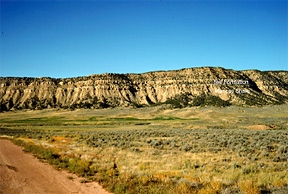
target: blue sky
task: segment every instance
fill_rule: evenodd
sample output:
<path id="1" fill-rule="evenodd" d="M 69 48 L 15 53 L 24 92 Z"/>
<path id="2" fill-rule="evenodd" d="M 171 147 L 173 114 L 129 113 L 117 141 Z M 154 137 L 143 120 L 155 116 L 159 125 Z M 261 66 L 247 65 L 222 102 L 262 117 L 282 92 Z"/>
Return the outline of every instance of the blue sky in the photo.
<path id="1" fill-rule="evenodd" d="M 173 70 L 185 68 L 207 66 L 216 66 L 237 70 L 251 69 L 268 70 L 288 70 L 287 45 L 287 1 L 163 1 L 34 1 L 1 1 L 1 57 L 0 76 L 51 77 L 73 77 L 104 73 L 140 73 L 158 70 Z"/>

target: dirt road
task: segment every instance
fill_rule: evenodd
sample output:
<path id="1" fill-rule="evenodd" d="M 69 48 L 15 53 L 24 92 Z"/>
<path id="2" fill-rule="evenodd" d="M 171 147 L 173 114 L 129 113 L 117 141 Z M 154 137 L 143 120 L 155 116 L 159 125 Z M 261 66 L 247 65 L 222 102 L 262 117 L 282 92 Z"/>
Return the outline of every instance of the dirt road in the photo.
<path id="1" fill-rule="evenodd" d="M 80 183 L 78 178 L 74 175 L 75 179 L 71 180 L 67 179 L 67 175 L 72 175 L 65 172 L 56 170 L 51 166 L 47 164 L 41 162 L 30 154 L 23 152 L 21 147 L 18 147 L 8 140 L 0 139 L 0 194 L 69 194 L 108 194 L 108 192 L 101 188 L 100 184 L 94 183 Z"/>

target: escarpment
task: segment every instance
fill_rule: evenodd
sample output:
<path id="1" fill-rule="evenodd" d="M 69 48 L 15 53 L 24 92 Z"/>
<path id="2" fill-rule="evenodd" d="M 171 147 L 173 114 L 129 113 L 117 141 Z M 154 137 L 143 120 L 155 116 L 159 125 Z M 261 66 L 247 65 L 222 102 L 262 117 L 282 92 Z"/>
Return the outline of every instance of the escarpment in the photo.
<path id="1" fill-rule="evenodd" d="M 187 106 L 210 105 L 217 105 L 221 106 L 230 104 L 245 105 L 249 106 L 258 105 L 288 103 L 288 75 L 287 71 L 260 71 L 256 70 L 236 71 L 228 69 L 211 67 L 203 67 L 201 68 L 193 68 L 171 71 L 163 71 L 151 72 L 140 74 L 114 74 L 110 73 L 73 78 L 59 79 L 51 78 L 1 77 L 0 104 L 1 111 L 17 109 L 39 109 L 56 107 L 65 108 L 101 108 L 119 106 L 140 106 L 167 103 L 173 104 L 179 107 Z"/>

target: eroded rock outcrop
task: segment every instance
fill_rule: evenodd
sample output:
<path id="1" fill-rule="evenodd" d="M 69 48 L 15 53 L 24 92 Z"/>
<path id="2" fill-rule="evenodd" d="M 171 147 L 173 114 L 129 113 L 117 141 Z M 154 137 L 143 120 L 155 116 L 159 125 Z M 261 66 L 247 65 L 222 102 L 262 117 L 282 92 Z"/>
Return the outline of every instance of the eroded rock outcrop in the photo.
<path id="1" fill-rule="evenodd" d="M 171 71 L 165 71 L 151 72 L 140 74 L 101 74 L 82 77 L 62 79 L 46 78 L 39 78 L 1 77 L 0 101 L 1 111 L 17 109 L 37 109 L 54 107 L 67 108 L 103 108 L 111 106 L 138 106 L 169 102 L 178 102 L 182 105 L 193 105 L 196 100 L 208 98 L 210 96 L 216 96 L 220 101 L 243 105 L 256 105 L 286 103 L 288 102 L 288 75 L 287 71 L 267 71 L 263 72 L 256 70 L 236 71 L 222 68 L 206 67 L 200 68 L 193 68 Z M 215 100 L 215 98 L 210 99 Z"/>

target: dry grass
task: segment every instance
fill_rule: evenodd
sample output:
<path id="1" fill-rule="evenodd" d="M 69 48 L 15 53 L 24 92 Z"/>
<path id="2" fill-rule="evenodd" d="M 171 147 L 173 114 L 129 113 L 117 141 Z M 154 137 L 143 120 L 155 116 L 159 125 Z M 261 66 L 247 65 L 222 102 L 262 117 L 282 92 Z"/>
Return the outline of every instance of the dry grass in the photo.
<path id="1" fill-rule="evenodd" d="M 73 165 L 86 166 L 97 169 L 98 173 L 91 178 L 98 181 L 115 193 L 161 193 L 157 188 L 166 193 L 219 193 L 228 188 L 238 189 L 243 193 L 260 193 L 261 189 L 282 188 L 287 187 L 288 180 L 287 167 L 287 161 L 281 160 L 277 161 L 278 147 L 288 142 L 275 142 L 274 139 L 279 139 L 276 135 L 268 136 L 275 131 L 284 134 L 288 127 L 287 123 L 288 105 L 277 106 L 257 108 L 246 108 L 233 106 L 224 108 L 206 107 L 200 109 L 194 108 L 189 108 L 169 110 L 157 107 L 136 109 L 122 108 L 99 110 L 58 111 L 54 110 L 0 113 L 1 121 L 1 127 L 7 129 L 5 133 L 15 135 L 27 139 L 32 143 L 41 144 L 47 147 L 52 147 L 64 158 L 78 158 Z M 210 136 L 221 143 L 221 137 L 225 138 L 230 131 L 236 131 L 241 138 L 241 129 L 255 125 L 267 126 L 265 130 L 256 132 L 252 127 L 247 133 L 251 130 L 251 137 L 244 142 L 240 142 L 238 147 L 225 141 L 226 145 L 216 152 L 208 151 L 209 146 L 205 144 L 209 138 L 202 142 L 197 140 L 190 131 L 202 129 L 196 132 L 201 138 Z M 274 142 L 271 146 L 277 147 L 270 149 L 267 157 L 264 150 L 257 150 L 250 155 L 246 152 L 255 148 L 253 136 L 259 133 L 264 135 L 269 146 L 269 141 Z M 153 141 L 175 141 L 175 147 L 168 145 L 153 146 L 146 142 Z M 95 135 L 95 141 L 102 139 L 108 142 L 99 146 L 90 145 L 85 141 Z M 125 138 L 124 143 L 128 142 L 134 144 L 128 147 L 118 146 L 111 146 L 109 143 L 118 142 L 122 142 L 121 137 Z M 151 130 L 152 136 L 145 136 L 133 137 L 135 133 Z M 186 151 L 181 148 L 188 142 L 199 147 Z M 185 132 L 185 134 L 159 135 L 160 132 L 170 131 Z M 268 128 L 276 125 L 280 128 Z M 287 134 L 281 137 L 288 138 Z M 109 136 L 113 139 L 104 139 Z M 113 138 L 120 138 L 114 141 Z M 210 147 L 214 148 L 217 144 Z M 229 147 L 233 145 L 233 149 Z"/>

